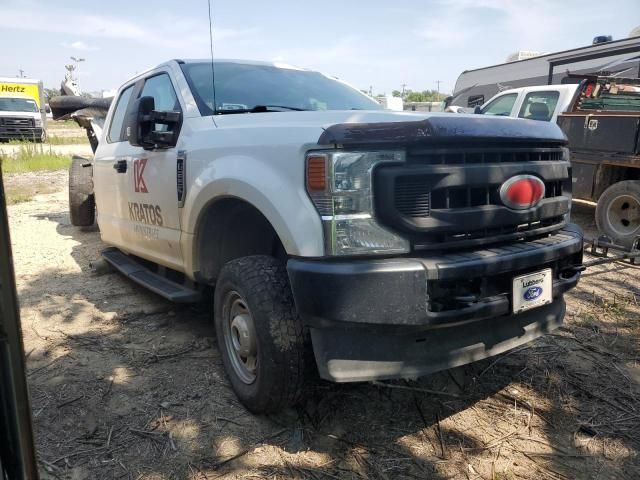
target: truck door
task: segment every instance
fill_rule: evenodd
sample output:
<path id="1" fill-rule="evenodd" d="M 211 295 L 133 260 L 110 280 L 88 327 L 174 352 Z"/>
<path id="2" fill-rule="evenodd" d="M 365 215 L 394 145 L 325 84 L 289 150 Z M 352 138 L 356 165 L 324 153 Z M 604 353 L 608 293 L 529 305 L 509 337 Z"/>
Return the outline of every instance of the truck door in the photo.
<path id="1" fill-rule="evenodd" d="M 100 142 L 93 162 L 94 190 L 97 204 L 98 222 L 103 240 L 108 243 L 125 249 L 130 242 L 130 236 L 127 228 L 128 216 L 128 193 L 130 181 L 127 177 L 128 165 L 127 156 L 130 152 L 130 146 L 124 134 L 123 124 L 136 85 L 131 85 L 122 89 L 116 101 L 116 106 L 108 125 L 104 141 Z"/>
<path id="2" fill-rule="evenodd" d="M 129 183 L 127 209 L 128 230 L 132 240 L 127 250 L 149 260 L 180 270 L 182 266 L 182 254 L 180 244 L 181 231 L 177 190 L 177 167 L 181 141 L 179 137 L 177 146 L 165 149 L 149 150 L 127 144 L 128 154 L 128 165 L 127 174 Z M 150 96 L 154 98 L 154 109 L 158 111 L 184 111 L 169 73 L 165 71 L 156 72 L 145 78 L 138 97 Z M 162 129 L 165 125 L 157 125 L 156 130 Z"/>

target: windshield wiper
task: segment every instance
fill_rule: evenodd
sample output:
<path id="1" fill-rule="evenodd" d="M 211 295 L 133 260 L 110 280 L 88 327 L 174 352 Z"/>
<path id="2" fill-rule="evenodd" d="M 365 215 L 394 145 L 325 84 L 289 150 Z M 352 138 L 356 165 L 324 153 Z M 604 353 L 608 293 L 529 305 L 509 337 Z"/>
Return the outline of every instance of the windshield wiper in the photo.
<path id="1" fill-rule="evenodd" d="M 220 110 L 216 110 L 215 114 L 225 114 L 248 113 L 277 112 L 282 111 L 277 109 L 283 109 L 293 111 L 308 111 L 308 109 L 301 108 L 289 106 L 279 105 L 257 105 L 249 109 L 238 109 Z"/>

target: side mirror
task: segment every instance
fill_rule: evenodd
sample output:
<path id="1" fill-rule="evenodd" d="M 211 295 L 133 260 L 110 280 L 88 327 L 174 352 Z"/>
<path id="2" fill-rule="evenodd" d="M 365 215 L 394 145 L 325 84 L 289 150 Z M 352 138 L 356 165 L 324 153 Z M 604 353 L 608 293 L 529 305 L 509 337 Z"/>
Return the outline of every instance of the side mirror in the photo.
<path id="1" fill-rule="evenodd" d="M 182 120 L 182 114 L 178 111 L 156 111 L 154 98 L 150 96 L 146 96 L 140 98 L 135 101 L 128 115 L 126 127 L 126 133 L 129 143 L 134 146 L 140 146 L 147 150 L 175 147 L 177 140 Z"/>
<path id="2" fill-rule="evenodd" d="M 474 108 L 473 113 L 476 114 L 482 114 L 482 109 L 480 105 L 476 105 Z"/>

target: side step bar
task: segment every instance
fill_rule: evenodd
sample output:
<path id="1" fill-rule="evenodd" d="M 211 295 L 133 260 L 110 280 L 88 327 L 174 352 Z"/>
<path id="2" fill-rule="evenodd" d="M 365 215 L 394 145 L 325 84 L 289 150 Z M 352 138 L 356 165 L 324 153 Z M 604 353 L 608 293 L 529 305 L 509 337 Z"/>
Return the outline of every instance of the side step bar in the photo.
<path id="1" fill-rule="evenodd" d="M 137 283 L 159 295 L 173 302 L 180 303 L 192 303 L 200 301 L 202 297 L 200 292 L 169 280 L 162 276 L 152 272 L 136 261 L 134 257 L 125 254 L 116 248 L 111 247 L 104 250 L 102 253 L 103 258 L 118 271 Z"/>

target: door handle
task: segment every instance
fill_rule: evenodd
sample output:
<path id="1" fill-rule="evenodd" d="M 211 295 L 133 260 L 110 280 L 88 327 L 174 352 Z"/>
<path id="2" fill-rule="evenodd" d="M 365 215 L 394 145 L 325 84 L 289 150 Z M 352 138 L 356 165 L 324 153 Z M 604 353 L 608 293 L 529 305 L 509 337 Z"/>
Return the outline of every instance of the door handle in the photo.
<path id="1" fill-rule="evenodd" d="M 113 168 L 115 169 L 117 173 L 126 173 L 127 169 L 127 161 L 125 160 L 118 160 L 113 164 Z"/>

